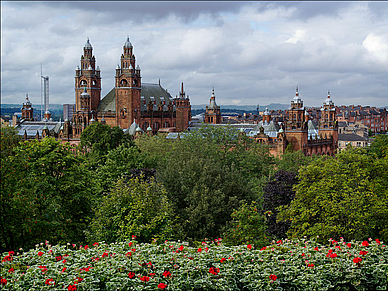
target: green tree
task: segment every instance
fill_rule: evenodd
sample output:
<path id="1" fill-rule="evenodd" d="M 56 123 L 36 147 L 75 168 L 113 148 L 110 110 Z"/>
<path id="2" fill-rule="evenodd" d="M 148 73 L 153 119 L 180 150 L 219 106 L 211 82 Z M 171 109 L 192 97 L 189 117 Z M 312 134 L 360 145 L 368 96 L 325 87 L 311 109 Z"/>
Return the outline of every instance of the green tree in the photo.
<path id="1" fill-rule="evenodd" d="M 267 245 L 268 241 L 265 230 L 264 218 L 260 211 L 259 205 L 256 201 L 252 201 L 250 205 L 245 203 L 241 205 L 239 209 L 235 210 L 234 211 L 231 216 L 232 220 L 228 224 L 226 230 L 224 234 L 224 243 L 231 245 L 253 244 L 257 247 Z"/>
<path id="2" fill-rule="evenodd" d="M 90 228 L 89 239 L 99 241 L 103 240 L 107 242 L 122 241 L 130 239 L 132 235 L 136 235 L 139 242 L 149 242 L 153 239 L 168 239 L 172 236 L 173 215 L 173 211 L 163 186 L 155 182 L 153 178 L 149 180 L 145 180 L 140 177 L 134 178 L 123 177 L 116 182 L 111 192 L 107 195 L 103 197 L 101 205 L 97 209 Z"/>
<path id="3" fill-rule="evenodd" d="M 80 242 L 84 241 L 84 231 L 91 213 L 92 189 L 93 181 L 90 173 L 85 166 L 86 159 L 82 155 L 78 155 L 70 145 L 63 145 L 51 138 L 46 138 L 40 141 L 25 142 L 14 148 L 14 155 L 2 160 L 1 170 L 2 188 L 0 199 L 0 227 L 1 249 L 14 250 L 20 247 L 29 248 L 46 239 L 53 243 Z"/>
<path id="4" fill-rule="evenodd" d="M 297 237 L 307 236 L 311 237 L 319 235 L 322 240 L 333 238 L 338 239 L 343 236 L 346 240 L 356 239 L 360 240 L 370 237 L 388 240 L 388 229 L 387 225 L 388 217 L 388 158 L 376 159 L 372 156 L 368 155 L 365 149 L 350 149 L 340 152 L 335 158 L 330 158 L 326 160 L 316 160 L 299 171 L 300 183 L 295 186 L 296 197 L 291 203 L 289 207 L 283 207 L 278 216 L 281 220 L 291 220 L 291 226 L 288 232 L 288 236 Z"/>
<path id="5" fill-rule="evenodd" d="M 305 156 L 301 150 L 297 151 L 292 151 L 292 147 L 290 148 L 288 147 L 292 145 L 290 143 L 286 150 L 280 157 L 276 158 L 276 163 L 278 170 L 283 170 L 291 172 L 298 173 L 299 169 L 303 166 L 305 166 L 312 162 L 315 159 L 322 158 L 322 156 L 315 156 L 317 155 L 309 156 Z"/>
<path id="6" fill-rule="evenodd" d="M 375 154 L 378 158 L 382 158 L 388 156 L 388 135 L 384 135 L 380 134 L 381 135 L 377 135 L 375 139 L 372 143 L 369 148 L 369 152 Z"/>
<path id="7" fill-rule="evenodd" d="M 18 131 L 16 128 L 12 127 L 1 127 L 0 151 L 0 154 L 1 158 L 5 158 L 4 159 L 13 154 L 13 148 L 18 145 L 21 140 L 22 140 L 21 136 L 18 135 Z"/>
<path id="8" fill-rule="evenodd" d="M 118 180 L 122 175 L 127 174 L 133 169 L 138 169 L 151 167 L 153 164 L 152 158 L 151 160 L 146 153 L 141 153 L 137 146 L 129 146 L 129 148 L 127 144 L 123 144 L 114 149 L 109 151 L 105 158 L 105 162 L 101 166 L 97 168 L 96 173 L 96 179 L 101 183 L 99 183 L 102 187 L 101 191 L 107 191 L 110 189 L 114 182 Z"/>
<path id="9" fill-rule="evenodd" d="M 133 143 L 130 136 L 124 133 L 120 127 L 116 126 L 111 128 L 109 125 L 103 124 L 99 122 L 95 122 L 90 125 L 81 133 L 80 140 L 79 148 L 85 152 L 89 159 L 94 169 L 97 165 L 103 163 L 108 152 L 116 148 L 121 144 L 126 144 L 129 146 L 133 145 Z"/>
<path id="10" fill-rule="evenodd" d="M 165 147 L 166 152 L 160 154 L 164 158 L 157 164 L 157 180 L 166 187 L 169 200 L 173 203 L 174 210 L 181 219 L 181 224 L 184 234 L 183 239 L 198 240 L 205 238 L 213 238 L 221 236 L 227 222 L 231 220 L 230 214 L 232 209 L 238 209 L 244 201 L 248 203 L 259 199 L 261 194 L 260 189 L 273 169 L 273 158 L 269 155 L 269 149 L 240 138 L 237 132 L 226 127 L 226 133 L 215 127 L 214 132 L 211 128 L 207 127 L 195 133 L 186 135 L 182 138 L 173 142 L 170 147 Z"/>

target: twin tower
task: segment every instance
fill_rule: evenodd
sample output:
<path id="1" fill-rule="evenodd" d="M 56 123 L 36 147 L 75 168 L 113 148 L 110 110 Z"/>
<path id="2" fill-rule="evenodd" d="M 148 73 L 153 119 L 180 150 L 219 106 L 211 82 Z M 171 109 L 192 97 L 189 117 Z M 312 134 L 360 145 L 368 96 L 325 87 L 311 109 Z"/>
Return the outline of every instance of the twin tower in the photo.
<path id="1" fill-rule="evenodd" d="M 81 67 L 77 66 L 75 73 L 75 111 L 73 115 L 73 136 L 77 137 L 90 123 L 97 121 L 113 126 L 119 126 L 124 129 L 129 129 L 132 124 L 136 124 L 139 129 L 143 131 L 148 131 L 152 130 L 153 134 L 159 131 L 174 132 L 180 132 L 187 129 L 191 118 L 191 107 L 189 98 L 185 93 L 183 87 L 183 82 L 179 95 L 174 98 L 159 84 L 142 83 L 140 66 L 136 64 L 136 59 L 133 51 L 133 47 L 128 37 L 124 44 L 120 62 L 115 71 L 115 81 L 114 88 L 105 96 L 101 100 L 101 72 L 99 66 L 96 66 L 96 60 L 93 54 L 93 48 L 88 39 L 83 49 L 83 54 L 80 61 Z"/>

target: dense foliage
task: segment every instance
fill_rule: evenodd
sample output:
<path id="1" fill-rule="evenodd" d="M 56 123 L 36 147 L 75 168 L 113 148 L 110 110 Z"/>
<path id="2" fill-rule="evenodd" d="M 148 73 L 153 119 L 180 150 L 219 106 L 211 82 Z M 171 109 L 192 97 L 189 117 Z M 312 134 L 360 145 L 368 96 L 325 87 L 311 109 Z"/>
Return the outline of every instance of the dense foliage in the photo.
<path id="1" fill-rule="evenodd" d="M 173 290 L 177 291 L 196 290 L 303 290 L 383 290 L 388 284 L 388 252 L 384 243 L 378 240 L 352 241 L 330 241 L 324 245 L 319 244 L 312 240 L 280 240 L 260 249 L 250 244 L 231 247 L 225 246 L 219 239 L 209 242 L 204 242 L 199 246 L 194 247 L 182 242 L 166 242 L 159 244 L 140 244 L 134 240 L 112 244 L 98 243 L 91 245 L 50 245 L 47 241 L 37 245 L 35 249 L 24 252 L 2 254 L 1 275 L 1 282 L 3 290 L 118 290 Z"/>
<path id="2" fill-rule="evenodd" d="M 291 226 L 288 235 L 293 237 L 312 236 L 318 235 L 323 239 L 343 237 L 348 240 L 355 239 L 362 239 L 366 237 L 379 237 L 388 240 L 388 157 L 376 159 L 374 155 L 368 155 L 365 149 L 350 149 L 340 152 L 335 158 L 323 160 L 316 160 L 299 171 L 300 182 L 295 186 L 296 197 L 291 203 L 289 208 L 285 207 L 279 215 L 284 219 L 291 220 Z"/>
<path id="3" fill-rule="evenodd" d="M 85 236 L 83 231 L 87 226 L 91 211 L 91 205 L 93 189 L 93 183 L 89 184 L 91 180 L 91 173 L 86 169 L 84 156 L 76 154 L 74 148 L 67 145 L 63 145 L 51 138 L 47 138 L 39 141 L 24 142 L 12 149 L 13 155 L 2 158 L 1 167 L 0 222 L 0 249 L 14 250 L 20 247 L 27 248 L 31 247 L 43 238 L 51 239 L 57 243 L 70 241 L 79 242 L 85 241 Z"/>
<path id="4" fill-rule="evenodd" d="M 263 191 L 264 192 L 263 197 L 262 211 L 266 219 L 266 225 L 267 227 L 266 232 L 270 235 L 275 237 L 279 239 L 286 237 L 286 233 L 291 225 L 291 221 L 277 221 L 278 208 L 281 206 L 288 206 L 295 197 L 295 192 L 292 187 L 297 184 L 297 174 L 293 172 L 289 172 L 282 170 L 278 170 L 264 188 Z"/>
<path id="5" fill-rule="evenodd" d="M 125 177 L 117 181 L 114 185 L 111 192 L 104 196 L 92 222 L 89 237 L 93 240 L 103 240 L 109 242 L 128 240 L 132 235 L 137 235 L 139 241 L 145 242 L 149 242 L 153 239 L 159 238 L 164 239 L 171 237 L 173 222 L 173 214 L 171 205 L 167 198 L 166 192 L 163 186 L 155 182 L 153 178 L 145 181 L 142 177 L 130 178 Z"/>

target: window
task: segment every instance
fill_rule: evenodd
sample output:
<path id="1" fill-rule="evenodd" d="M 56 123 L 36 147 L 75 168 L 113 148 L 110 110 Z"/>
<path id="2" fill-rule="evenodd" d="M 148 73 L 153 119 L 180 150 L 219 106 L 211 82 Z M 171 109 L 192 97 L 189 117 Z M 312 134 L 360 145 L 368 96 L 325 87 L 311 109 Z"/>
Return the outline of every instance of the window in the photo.
<path id="1" fill-rule="evenodd" d="M 154 124 L 154 129 L 157 130 L 159 129 L 159 124 L 160 123 L 156 122 Z"/>

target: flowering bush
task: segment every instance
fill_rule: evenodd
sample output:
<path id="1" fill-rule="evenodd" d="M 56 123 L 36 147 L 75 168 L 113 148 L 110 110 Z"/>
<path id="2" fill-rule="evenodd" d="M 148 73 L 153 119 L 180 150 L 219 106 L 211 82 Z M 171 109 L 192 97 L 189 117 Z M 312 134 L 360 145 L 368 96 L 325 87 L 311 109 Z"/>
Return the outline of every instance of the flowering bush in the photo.
<path id="1" fill-rule="evenodd" d="M 200 252 L 197 247 L 192 247 L 185 243 L 167 241 L 162 244 L 141 244 L 136 241 L 107 244 L 102 242 L 89 247 L 73 245 L 51 245 L 47 242 L 37 245 L 35 249 L 24 252 L 15 253 L 11 252 L 2 254 L 1 259 L 1 285 L 4 290 L 118 290 L 162 290 L 310 290 L 338 290 L 346 287 L 355 290 L 381 290 L 388 285 L 388 253 L 385 245 L 378 240 L 371 240 L 365 242 L 355 241 L 350 242 L 329 240 L 329 245 L 318 244 L 313 240 L 280 240 L 260 249 L 252 245 L 245 245 L 230 247 L 223 245 L 220 238 L 212 242 L 204 241 Z"/>

